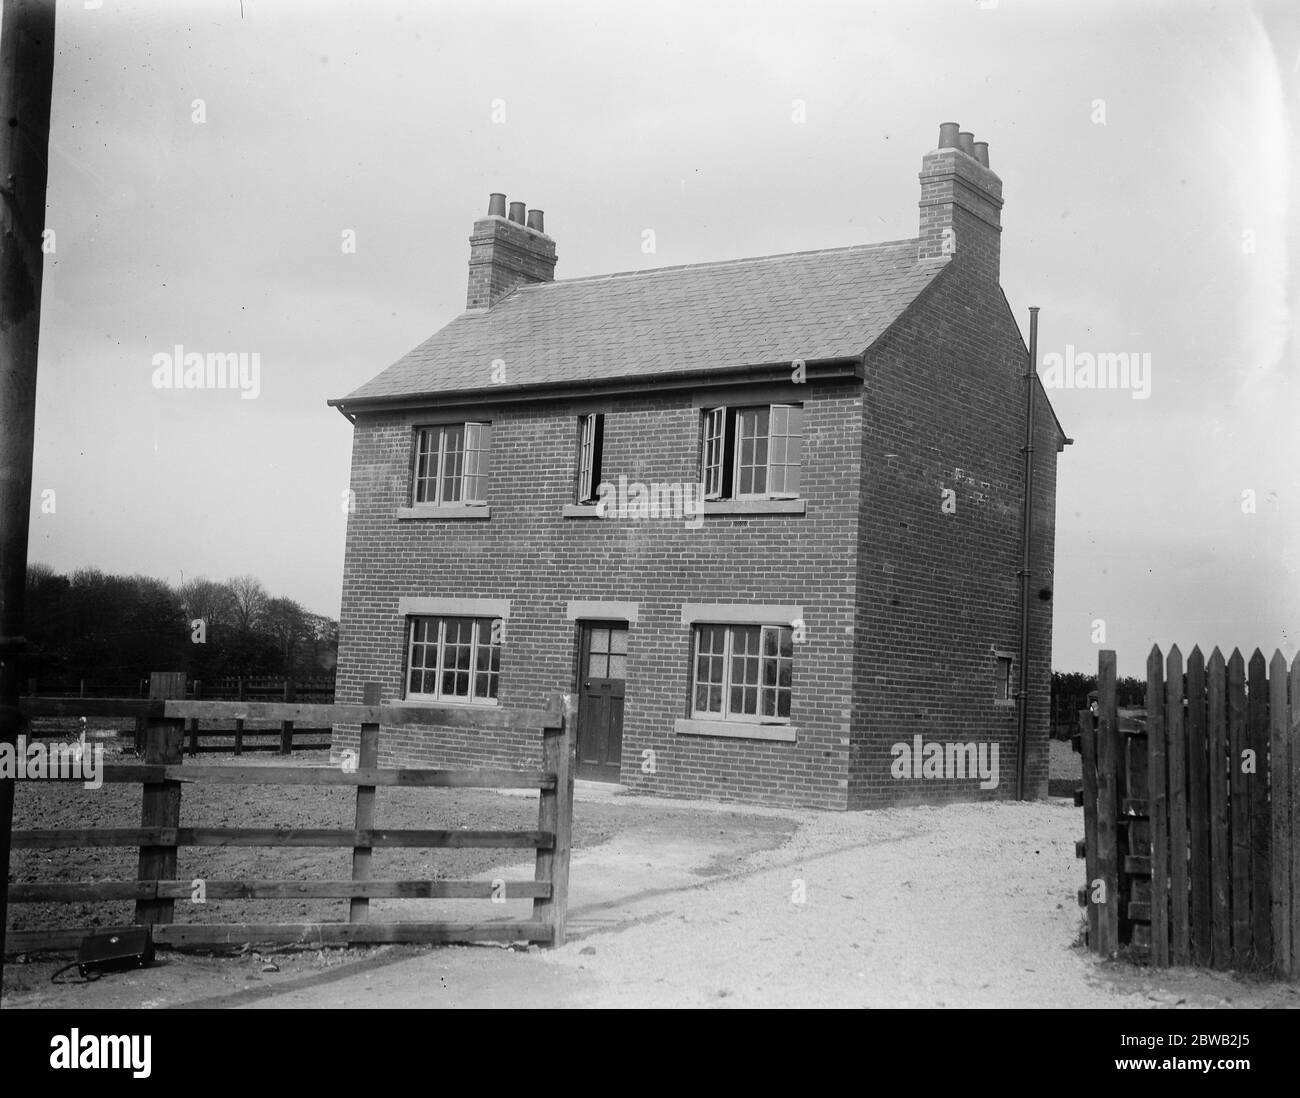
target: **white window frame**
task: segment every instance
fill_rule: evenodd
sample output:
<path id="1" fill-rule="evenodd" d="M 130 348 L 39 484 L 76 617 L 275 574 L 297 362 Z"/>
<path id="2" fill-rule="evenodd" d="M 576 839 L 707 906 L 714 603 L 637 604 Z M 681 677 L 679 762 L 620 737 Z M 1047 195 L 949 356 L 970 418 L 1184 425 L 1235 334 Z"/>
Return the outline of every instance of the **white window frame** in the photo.
<path id="1" fill-rule="evenodd" d="M 701 621 L 693 624 L 692 660 L 690 682 L 691 718 L 695 720 L 737 722 L 756 724 L 790 724 L 791 716 L 762 713 L 765 691 L 774 691 L 777 701 L 773 708 L 779 708 L 780 682 L 780 630 L 793 631 L 792 626 L 779 624 L 711 622 Z M 753 713 L 734 713 L 731 709 L 731 677 L 735 635 L 737 630 L 755 629 L 759 630 L 757 657 L 759 664 L 757 712 Z M 704 629 L 725 629 L 722 657 L 723 678 L 721 683 L 722 697 L 722 711 L 702 710 L 696 706 L 701 641 Z M 766 686 L 763 682 L 763 660 L 772 658 L 764 656 L 766 637 L 772 632 L 777 632 L 778 669 L 776 686 Z M 794 702 L 792 681 L 789 689 L 791 710 Z M 793 642 L 789 661 L 793 672 Z M 710 654 L 710 658 L 717 658 L 717 654 Z"/>
<path id="2" fill-rule="evenodd" d="M 576 495 L 576 504 L 588 503 L 596 499 L 595 466 L 595 456 L 597 429 L 601 413 L 589 413 L 580 417 L 579 426 L 578 477 Z"/>
<path id="3" fill-rule="evenodd" d="M 448 613 L 439 615 L 408 615 L 404 700 L 469 705 L 494 706 L 499 703 L 496 696 L 478 697 L 476 688 L 481 677 L 495 678 L 498 694 L 500 686 L 500 641 L 492 643 L 491 634 L 504 619 L 479 617 L 467 614 Z M 471 621 L 469 681 L 468 695 L 443 694 L 442 684 L 445 665 L 447 621 L 455 619 Z M 412 673 L 416 670 L 414 658 L 418 624 L 423 621 L 437 622 L 436 638 L 420 643 L 436 645 L 436 663 L 433 669 L 422 663 L 418 669 L 422 677 L 432 672 L 434 679 L 434 693 L 411 690 Z M 484 647 L 496 650 L 496 670 L 483 671 L 479 669 L 479 650 Z M 488 636 L 486 644 L 481 635 L 486 624 Z M 492 662 L 489 656 L 489 669 Z"/>
<path id="4" fill-rule="evenodd" d="M 803 462 L 802 404 L 773 403 L 769 404 L 721 405 L 704 408 L 701 432 L 701 480 L 705 483 L 705 500 L 792 500 L 801 498 L 799 491 L 786 489 L 792 468 L 796 480 L 801 482 Z M 767 456 L 764 492 L 740 492 L 743 449 L 740 436 L 744 413 L 765 409 L 768 413 L 766 438 Z M 789 461 L 789 442 L 778 460 L 773 443 L 773 426 L 783 415 L 787 430 L 776 436 L 786 440 L 795 439 L 796 461 Z M 728 437 L 730 437 L 733 453 L 730 471 L 731 494 L 723 496 L 723 468 Z M 780 469 L 783 490 L 772 489 Z"/>
<path id="5" fill-rule="evenodd" d="M 705 499 L 718 500 L 722 498 L 723 478 L 723 463 L 725 459 L 725 445 L 727 410 L 724 406 L 704 410 L 702 449 L 702 480 L 705 485 Z"/>
<path id="6" fill-rule="evenodd" d="M 491 424 L 482 420 L 417 427 L 411 499 L 413 506 L 471 506 L 486 504 L 490 464 Z M 448 434 L 460 429 L 460 450 L 453 455 L 448 453 Z M 446 465 L 451 456 L 459 456 L 460 472 L 448 477 Z M 425 462 L 423 476 L 421 472 L 422 458 Z M 433 473 L 428 472 L 430 461 L 433 465 Z"/>

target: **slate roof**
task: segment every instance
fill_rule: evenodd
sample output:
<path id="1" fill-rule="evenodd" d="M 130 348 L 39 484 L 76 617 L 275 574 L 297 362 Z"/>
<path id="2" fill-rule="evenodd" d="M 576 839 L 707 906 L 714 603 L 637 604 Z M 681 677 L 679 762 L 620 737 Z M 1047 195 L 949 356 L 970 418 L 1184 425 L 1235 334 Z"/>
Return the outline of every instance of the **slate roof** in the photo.
<path id="1" fill-rule="evenodd" d="M 917 261 L 917 239 L 877 244 L 588 277 L 520 286 L 488 310 L 463 314 L 339 403 L 488 388 L 493 360 L 505 360 L 507 388 L 540 384 L 630 378 L 792 361 L 848 358 L 860 355 L 887 329 L 947 265 L 948 258 Z"/>

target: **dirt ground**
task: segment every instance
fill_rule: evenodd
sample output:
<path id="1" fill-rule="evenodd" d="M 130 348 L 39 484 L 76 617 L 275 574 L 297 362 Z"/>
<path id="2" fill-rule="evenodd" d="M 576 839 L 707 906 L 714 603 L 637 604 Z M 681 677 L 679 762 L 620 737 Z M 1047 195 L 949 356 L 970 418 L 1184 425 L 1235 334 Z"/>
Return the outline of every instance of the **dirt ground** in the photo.
<path id="1" fill-rule="evenodd" d="M 734 1006 L 1251 1008 L 1300 1006 L 1300 987 L 1223 974 L 1151 970 L 1097 961 L 1077 946 L 1082 917 L 1073 897 L 1082 877 L 1072 846 L 1082 832 L 1082 813 L 1062 797 L 1039 803 L 906 808 L 848 814 L 767 809 L 633 797 L 582 785 L 575 810 L 569 942 L 556 951 L 485 946 L 262 950 L 222 956 L 161 952 L 156 966 L 83 985 L 51 985 L 50 974 L 68 958 L 39 957 L 7 965 L 3 1005 L 17 1007 L 358 1007 L 730 1007 Z M 518 826 L 535 818 L 535 794 L 396 790 L 380 803 L 377 819 L 386 826 Z M 411 860 L 392 870 L 430 872 L 438 876 L 531 876 L 531 861 L 494 864 L 492 851 L 394 852 Z M 346 823 L 352 796 L 344 789 L 326 806 L 307 804 L 304 789 L 272 787 L 278 795 L 254 813 L 263 823 Z M 374 918 L 466 917 L 468 901 L 376 901 Z M 222 858 L 246 858 L 248 851 L 202 850 L 183 872 L 241 875 Z M 202 799 L 227 787 L 195 787 L 184 792 L 196 823 L 236 811 Z M 262 919 L 309 917 L 312 904 L 227 904 Z M 20 786 L 19 826 L 36 826 L 35 790 Z M 317 854 L 287 863 L 317 877 L 326 874 Z M 1072 757 L 1053 752 L 1053 779 L 1067 782 Z M 493 915 L 524 917 L 527 901 L 499 906 Z M 287 864 L 267 862 L 256 875 L 279 876 Z M 241 790 L 240 822 L 250 822 Z M 108 866 L 97 864 L 95 876 L 112 876 Z M 34 905 L 12 920 L 33 918 Z M 70 862 L 57 871 L 82 874 Z M 213 919 L 216 904 L 196 917 Z"/>

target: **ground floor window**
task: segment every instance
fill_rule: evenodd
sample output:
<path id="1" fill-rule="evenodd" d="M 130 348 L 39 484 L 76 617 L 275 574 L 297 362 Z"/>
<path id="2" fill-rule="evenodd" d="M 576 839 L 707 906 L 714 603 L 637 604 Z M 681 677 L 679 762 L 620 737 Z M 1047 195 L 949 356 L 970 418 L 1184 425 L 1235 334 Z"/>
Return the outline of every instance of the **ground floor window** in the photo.
<path id="1" fill-rule="evenodd" d="M 501 619 L 441 616 L 421 616 L 409 618 L 407 698 L 487 702 L 497 699 L 500 661 Z"/>
<path id="2" fill-rule="evenodd" d="M 791 688 L 793 653 L 793 631 L 790 626 L 701 624 L 694 629 L 694 673 L 692 715 L 703 719 L 741 720 L 758 721 L 789 718 L 791 709 Z"/>

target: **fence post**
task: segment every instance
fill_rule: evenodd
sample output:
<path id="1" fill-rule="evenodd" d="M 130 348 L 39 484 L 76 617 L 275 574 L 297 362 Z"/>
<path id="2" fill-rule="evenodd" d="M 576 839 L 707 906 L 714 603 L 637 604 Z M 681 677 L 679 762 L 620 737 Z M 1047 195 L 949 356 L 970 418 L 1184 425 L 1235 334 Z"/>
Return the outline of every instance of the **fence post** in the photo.
<path id="1" fill-rule="evenodd" d="M 1248 746 L 1248 732 L 1245 689 L 1245 665 L 1239 649 L 1234 649 L 1227 666 L 1228 700 L 1230 810 L 1232 842 L 1232 938 L 1233 966 L 1242 970 L 1249 964 L 1251 951 L 1250 828 L 1249 789 L 1243 769 L 1244 754 Z"/>
<path id="2" fill-rule="evenodd" d="M 199 718 L 195 717 L 190 719 L 188 723 L 189 737 L 189 753 L 192 757 L 198 754 L 199 748 Z M 201 700 L 203 693 L 202 681 L 196 679 L 193 684 L 192 696 L 194 700 Z"/>
<path id="3" fill-rule="evenodd" d="M 379 723 L 361 723 L 358 759 L 358 769 L 378 768 L 378 749 Z M 358 785 L 356 797 L 355 830 L 370 832 L 374 827 L 376 786 Z M 353 847 L 351 880 L 364 881 L 369 880 L 372 850 L 369 845 Z M 349 923 L 363 923 L 368 921 L 369 898 L 353 896 L 349 902 Z M 376 706 L 380 705 L 380 683 L 366 683 L 363 688 L 363 705 Z"/>
<path id="4" fill-rule="evenodd" d="M 1168 900 L 1169 853 L 1168 782 L 1166 743 L 1165 698 L 1163 658 L 1158 646 L 1152 646 L 1147 665 L 1148 803 L 1149 825 L 1151 839 L 1150 932 L 1151 936 L 1150 955 L 1152 964 L 1157 967 L 1168 967 L 1170 962 Z"/>
<path id="5" fill-rule="evenodd" d="M 1208 766 L 1210 802 L 1210 839 L 1213 966 L 1219 969 L 1229 969 L 1232 963 L 1231 868 L 1232 854 L 1228 786 L 1232 769 L 1228 746 L 1225 661 L 1217 645 L 1211 655 L 1208 666 L 1207 701 L 1209 732 Z"/>
<path id="6" fill-rule="evenodd" d="M 567 922 L 568 886 L 571 846 L 576 737 L 576 700 L 574 695 L 552 694 L 547 708 L 555 715 L 555 723 L 543 728 L 542 771 L 556 777 L 555 790 L 542 790 L 539 797 L 538 829 L 554 833 L 554 847 L 537 851 L 535 880 L 550 882 L 551 897 L 534 899 L 533 916 L 551 927 L 551 947 L 564 945 Z"/>
<path id="7" fill-rule="evenodd" d="M 242 754 L 244 723 L 243 718 L 236 718 L 234 724 L 234 750 L 236 755 Z M 240 702 L 245 700 L 244 678 L 241 674 L 237 680 L 237 698 Z"/>
<path id="8" fill-rule="evenodd" d="M 1194 646 L 1187 659 L 1187 755 L 1189 794 L 1188 809 L 1191 868 L 1191 903 L 1192 959 L 1194 963 L 1209 966 L 1212 957 L 1211 936 L 1212 921 L 1211 910 L 1209 831 L 1210 813 L 1208 802 L 1206 700 L 1205 666 L 1203 654 L 1198 646 Z"/>
<path id="9" fill-rule="evenodd" d="M 137 879 L 143 881 L 175 880 L 176 870 L 176 846 L 174 832 L 179 825 L 181 797 L 181 783 L 177 781 L 144 782 L 141 827 L 172 829 L 172 843 L 140 847 Z M 145 764 L 180 764 L 184 720 L 150 717 L 146 729 Z M 136 901 L 135 919 L 138 924 L 149 925 L 174 922 L 174 899 L 154 899 Z M 185 698 L 185 672 L 153 672 L 149 690 L 151 699 Z"/>
<path id="10" fill-rule="evenodd" d="M 294 723 L 290 721 L 281 721 L 281 737 L 280 754 L 287 755 L 292 754 L 292 747 Z M 294 683 L 292 677 L 287 676 L 284 681 L 283 698 L 284 702 L 292 702 L 295 698 Z"/>
<path id="11" fill-rule="evenodd" d="M 1292 975 L 1300 974 L 1300 653 L 1292 659 L 1289 676 L 1289 689 L 1288 738 L 1290 750 L 1290 768 L 1289 783 L 1291 791 L 1291 862 L 1290 883 L 1291 887 L 1290 922 Z"/>
<path id="12" fill-rule="evenodd" d="M 1167 749 L 1169 830 L 1168 834 L 1171 935 L 1170 960 L 1173 965 L 1186 965 L 1190 959 L 1190 937 L 1189 914 L 1190 887 L 1188 875 L 1187 760 L 1187 745 L 1184 715 L 1183 661 L 1180 650 L 1175 643 L 1167 656 L 1165 682 L 1166 690 L 1165 721 Z"/>
<path id="13" fill-rule="evenodd" d="M 1098 833 L 1097 874 L 1102 881 L 1103 905 L 1099 915 L 1099 951 L 1102 956 L 1112 956 L 1119 948 L 1119 909 L 1124 900 L 1119 889 L 1118 840 L 1117 836 L 1119 756 L 1121 752 L 1116 699 L 1116 654 L 1112 649 L 1099 652 L 1099 720 L 1097 749 L 1098 771 L 1097 825 Z"/>
<path id="14" fill-rule="evenodd" d="M 1250 826 L 1252 943 L 1253 947 L 1253 962 L 1260 968 L 1270 968 L 1272 964 L 1272 918 L 1270 897 L 1271 817 L 1268 799 L 1270 763 L 1270 742 L 1268 712 L 1268 689 L 1266 663 L 1262 652 L 1256 647 L 1249 661 L 1248 670 L 1249 687 L 1247 700 L 1250 748 L 1254 755 L 1254 772 L 1247 775 L 1250 792 L 1251 822 Z"/>
<path id="15" fill-rule="evenodd" d="M 1294 967 L 1293 944 L 1291 940 L 1291 866 L 1293 855 L 1291 847 L 1291 814 L 1294 809 L 1295 790 L 1291 786 L 1292 764 L 1288 740 L 1287 665 L 1280 651 L 1276 649 L 1269 666 L 1270 793 L 1272 838 L 1271 849 L 1271 915 L 1274 965 L 1279 974 L 1289 977 Z"/>

